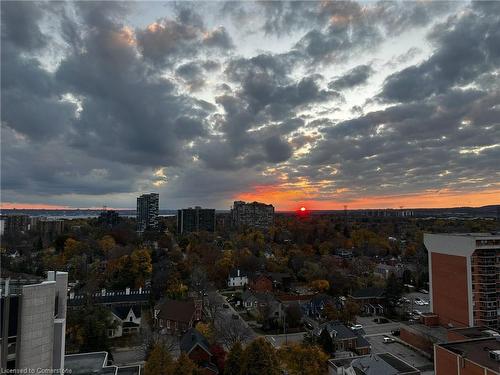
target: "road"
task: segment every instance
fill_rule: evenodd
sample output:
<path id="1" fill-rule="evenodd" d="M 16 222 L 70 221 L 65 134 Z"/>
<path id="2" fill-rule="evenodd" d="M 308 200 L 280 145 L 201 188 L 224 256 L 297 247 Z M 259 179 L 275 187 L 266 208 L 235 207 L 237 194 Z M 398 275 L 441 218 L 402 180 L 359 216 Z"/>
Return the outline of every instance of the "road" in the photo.
<path id="1" fill-rule="evenodd" d="M 231 304 L 227 302 L 227 298 L 219 293 L 216 293 L 216 302 L 228 306 L 227 308 L 223 307 L 219 312 L 224 320 L 233 320 L 236 324 L 240 324 L 244 329 L 248 329 L 250 333 L 250 338 L 249 336 L 248 342 L 254 339 L 258 336 L 245 320 L 240 317 L 239 313 L 235 310 Z M 233 319 L 233 315 L 238 315 L 239 319 L 237 320 Z"/>

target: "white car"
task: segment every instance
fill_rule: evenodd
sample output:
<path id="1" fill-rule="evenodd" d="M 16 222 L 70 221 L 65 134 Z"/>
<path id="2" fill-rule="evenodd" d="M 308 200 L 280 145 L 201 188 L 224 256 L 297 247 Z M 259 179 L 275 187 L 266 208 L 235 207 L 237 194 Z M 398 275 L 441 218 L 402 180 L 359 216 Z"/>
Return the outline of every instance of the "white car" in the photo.
<path id="1" fill-rule="evenodd" d="M 418 297 L 417 296 L 414 300 L 415 304 L 420 305 L 418 306 L 422 306 L 425 305 L 425 301 Z"/>
<path id="2" fill-rule="evenodd" d="M 360 324 L 355 324 L 351 326 L 351 329 L 354 330 L 358 330 L 363 329 L 363 326 Z"/>
<path id="3" fill-rule="evenodd" d="M 395 342 L 395 339 L 392 338 L 387 336 L 384 336 L 383 339 L 383 343 L 391 343 Z"/>

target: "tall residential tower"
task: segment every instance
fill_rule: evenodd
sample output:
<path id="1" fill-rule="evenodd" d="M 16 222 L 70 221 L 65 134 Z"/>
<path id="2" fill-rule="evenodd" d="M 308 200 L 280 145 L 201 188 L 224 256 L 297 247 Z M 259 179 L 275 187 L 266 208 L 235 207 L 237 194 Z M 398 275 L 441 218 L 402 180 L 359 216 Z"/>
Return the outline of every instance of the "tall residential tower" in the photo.
<path id="1" fill-rule="evenodd" d="M 150 230 L 154 230 L 158 229 L 159 202 L 159 193 L 150 193 L 148 194 L 144 194 L 137 198 L 137 232 L 143 232 L 147 229 Z"/>
<path id="2" fill-rule="evenodd" d="M 274 205 L 257 202 L 247 203 L 241 201 L 235 201 L 231 210 L 231 218 L 234 227 L 254 227 L 264 229 L 269 227 L 273 224 L 274 218 Z"/>
<path id="3" fill-rule="evenodd" d="M 500 305 L 500 233 L 469 233 L 467 234 L 424 234 L 424 244 L 428 250 L 429 268 L 429 280 L 431 296 L 431 310 L 438 315 L 440 324 L 446 326 L 485 326 L 499 329 Z"/>
<path id="4" fill-rule="evenodd" d="M 196 208 L 179 209 L 177 215 L 177 230 L 179 234 L 186 234 L 186 233 L 203 231 L 214 232 L 215 230 L 215 209 L 204 209 L 200 207 L 194 207 Z"/>

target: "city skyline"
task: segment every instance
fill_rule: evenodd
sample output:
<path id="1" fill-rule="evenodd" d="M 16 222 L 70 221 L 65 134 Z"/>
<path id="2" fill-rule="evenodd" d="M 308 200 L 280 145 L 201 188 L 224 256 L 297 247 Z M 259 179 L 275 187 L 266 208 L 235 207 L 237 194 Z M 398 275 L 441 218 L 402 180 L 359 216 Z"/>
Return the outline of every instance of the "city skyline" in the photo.
<path id="1" fill-rule="evenodd" d="M 65 3 L 2 2 L 2 90 L 1 171 L 2 208 L 80 208 L 108 206 L 119 209 L 133 209 L 136 197 L 151 190 L 160 193 L 161 207 L 173 209 L 197 205 L 227 210 L 235 200 L 268 202 L 278 210 L 317 209 L 407 208 L 477 206 L 500 203 L 500 177 L 497 164 L 500 159 L 500 2 L 415 2 L 393 3 L 351 2 L 243 2 L 166 3 L 87 2 Z"/>

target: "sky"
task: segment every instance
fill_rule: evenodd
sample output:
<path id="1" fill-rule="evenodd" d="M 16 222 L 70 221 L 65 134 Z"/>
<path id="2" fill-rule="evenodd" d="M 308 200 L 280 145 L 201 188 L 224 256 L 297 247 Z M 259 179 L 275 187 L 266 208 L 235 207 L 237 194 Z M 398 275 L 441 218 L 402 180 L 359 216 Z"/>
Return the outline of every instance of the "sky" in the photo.
<path id="1" fill-rule="evenodd" d="M 1 1 L 1 200 L 3 208 L 92 207 L 135 208 L 135 197 L 146 192 L 159 192 L 161 209 L 199 206 L 228 209 L 233 200 L 254 200 L 271 203 L 283 211 L 304 206 L 311 209 L 423 207 L 477 206 L 500 203 L 500 2 L 167 2 L 53 2 Z"/>

